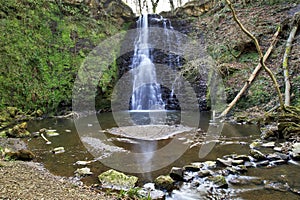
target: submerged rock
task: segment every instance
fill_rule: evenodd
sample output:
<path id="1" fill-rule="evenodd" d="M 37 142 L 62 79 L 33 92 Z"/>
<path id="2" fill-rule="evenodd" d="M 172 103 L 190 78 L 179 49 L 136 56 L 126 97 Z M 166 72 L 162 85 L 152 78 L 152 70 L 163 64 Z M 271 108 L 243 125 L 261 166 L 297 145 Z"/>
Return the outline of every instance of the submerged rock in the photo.
<path id="1" fill-rule="evenodd" d="M 138 178 L 134 176 L 126 175 L 125 174 L 112 169 L 108 170 L 109 171 L 104 172 L 98 176 L 99 181 L 101 182 L 102 186 L 106 188 L 110 188 L 120 190 L 129 190 L 129 189 L 134 187 L 138 180 Z"/>
<path id="2" fill-rule="evenodd" d="M 168 175 L 162 175 L 158 177 L 154 180 L 155 186 L 155 187 L 159 189 L 164 190 L 170 191 L 174 189 L 174 180 Z"/>

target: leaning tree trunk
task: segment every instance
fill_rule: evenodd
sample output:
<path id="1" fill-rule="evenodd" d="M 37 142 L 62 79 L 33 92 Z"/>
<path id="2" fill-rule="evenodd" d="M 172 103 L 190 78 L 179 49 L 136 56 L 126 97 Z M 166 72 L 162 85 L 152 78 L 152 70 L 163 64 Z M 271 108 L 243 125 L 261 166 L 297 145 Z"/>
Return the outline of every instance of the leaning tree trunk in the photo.
<path id="1" fill-rule="evenodd" d="M 282 67 L 283 65 L 283 70 L 285 85 L 285 104 L 286 106 L 290 106 L 290 93 L 291 85 L 289 79 L 289 72 L 288 61 L 288 57 L 291 51 L 292 45 L 292 43 L 296 34 L 300 20 L 300 12 L 297 13 L 296 12 L 293 18 L 292 27 L 292 28 L 287 41 L 286 45 L 285 54 L 284 52 L 283 62 Z"/>
<path id="2" fill-rule="evenodd" d="M 263 68 L 267 73 L 270 77 L 272 81 L 278 95 L 280 106 L 282 111 L 285 111 L 285 107 L 284 104 L 280 90 L 279 85 L 273 73 L 265 64 L 264 56 L 262 52 L 261 48 L 257 39 L 257 38 L 246 29 L 237 17 L 235 9 L 234 9 L 230 0 L 226 0 L 226 2 L 228 5 L 233 15 L 233 17 L 236 22 L 244 33 L 253 40 L 260 58 L 260 63 Z M 230 109 L 228 111 L 226 110 L 223 111 L 220 116 L 223 116 L 227 114 Z M 234 103 L 233 105 L 230 107 L 233 107 Z"/>
<path id="3" fill-rule="evenodd" d="M 224 116 L 228 114 L 228 113 L 238 101 L 242 96 L 244 93 L 250 86 L 253 82 L 255 78 L 260 70 L 262 66 L 261 63 L 259 63 L 252 73 L 248 79 L 245 83 L 243 87 L 235 97 L 228 105 L 226 109 L 222 112 L 220 116 Z M 277 39 L 277 38 L 279 34 L 281 29 L 279 27 L 276 32 L 272 38 L 272 42 L 267 51 L 263 57 L 264 62 L 266 61 L 272 51 L 273 48 L 276 44 L 278 40 Z"/>

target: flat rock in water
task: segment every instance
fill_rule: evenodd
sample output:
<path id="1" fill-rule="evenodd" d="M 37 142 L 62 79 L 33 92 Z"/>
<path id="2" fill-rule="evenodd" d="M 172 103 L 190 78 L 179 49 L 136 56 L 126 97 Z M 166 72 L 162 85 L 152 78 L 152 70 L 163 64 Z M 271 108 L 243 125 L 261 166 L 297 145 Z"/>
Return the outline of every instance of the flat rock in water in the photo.
<path id="1" fill-rule="evenodd" d="M 186 132 L 192 131 L 194 129 L 192 128 L 179 125 L 172 126 L 164 125 L 139 125 L 135 126 L 127 126 L 109 129 L 105 130 L 111 134 L 124 137 L 137 139 L 144 140 L 161 140 L 170 138 L 175 135 Z"/>
<path id="2" fill-rule="evenodd" d="M 265 143 L 260 146 L 264 147 L 271 148 L 275 147 L 275 142 L 267 142 L 269 143 Z"/>

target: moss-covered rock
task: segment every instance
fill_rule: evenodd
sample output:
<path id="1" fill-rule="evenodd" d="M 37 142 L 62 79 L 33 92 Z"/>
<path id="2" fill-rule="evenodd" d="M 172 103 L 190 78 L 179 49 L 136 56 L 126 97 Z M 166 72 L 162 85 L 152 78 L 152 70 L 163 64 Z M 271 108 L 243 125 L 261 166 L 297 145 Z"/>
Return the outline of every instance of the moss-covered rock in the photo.
<path id="1" fill-rule="evenodd" d="M 155 187 L 159 189 L 164 190 L 170 191 L 174 189 L 174 180 L 168 175 L 162 175 L 158 177 L 154 180 L 155 186 Z"/>
<path id="2" fill-rule="evenodd" d="M 214 183 L 217 187 L 222 188 L 228 188 L 228 184 L 224 176 L 220 175 L 216 176 L 213 176 L 208 178 L 208 180 L 213 182 L 213 185 Z"/>
<path id="3" fill-rule="evenodd" d="M 109 171 L 104 172 L 98 176 L 98 178 L 101 183 L 103 187 L 116 189 L 121 190 L 129 190 L 129 189 L 134 187 L 136 184 L 138 180 L 138 178 L 134 176 L 127 175 L 125 174 L 112 169 L 108 170 Z"/>
<path id="4" fill-rule="evenodd" d="M 35 156 L 30 150 L 24 149 L 23 149 L 16 151 L 8 150 L 8 148 L 5 152 L 5 155 L 4 155 L 6 159 L 17 160 L 29 161 L 35 158 Z"/>
<path id="5" fill-rule="evenodd" d="M 251 149 L 250 151 L 250 155 L 254 158 L 259 161 L 265 160 L 266 159 L 266 155 L 265 155 L 259 151 L 254 149 Z"/>
<path id="6" fill-rule="evenodd" d="M 10 137 L 20 138 L 25 137 L 26 137 L 30 136 L 30 132 L 27 129 L 27 122 L 23 122 L 23 123 L 15 125 L 12 129 L 8 129 L 6 132 L 6 135 Z"/>

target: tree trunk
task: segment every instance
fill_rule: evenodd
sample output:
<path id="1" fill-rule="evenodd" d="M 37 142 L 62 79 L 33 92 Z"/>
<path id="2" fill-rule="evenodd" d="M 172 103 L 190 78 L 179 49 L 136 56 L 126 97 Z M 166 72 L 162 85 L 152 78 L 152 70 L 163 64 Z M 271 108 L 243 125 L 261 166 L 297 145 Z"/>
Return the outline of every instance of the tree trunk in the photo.
<path id="1" fill-rule="evenodd" d="M 289 72 L 288 61 L 288 57 L 291 51 L 292 45 L 292 43 L 296 34 L 298 27 L 299 20 L 300 16 L 300 12 L 299 12 L 294 15 L 294 19 L 292 25 L 292 29 L 289 35 L 286 45 L 285 54 L 284 52 L 283 62 L 282 67 L 283 65 L 283 70 L 285 85 L 285 104 L 286 106 L 290 106 L 290 93 L 291 85 L 289 79 Z"/>
<path id="2" fill-rule="evenodd" d="M 227 107 L 221 114 L 220 117 L 222 117 L 228 114 L 228 113 L 232 108 L 238 101 L 242 96 L 244 93 L 250 86 L 253 82 L 255 78 L 260 70 L 262 66 L 261 63 L 259 63 L 252 73 L 248 79 L 245 83 L 243 87 L 232 101 Z M 281 29 L 280 30 L 280 26 L 272 38 L 272 42 L 267 51 L 263 57 L 264 62 L 266 61 L 270 54 L 273 48 L 276 44 L 278 40 L 277 39 L 277 38 L 279 34 Z"/>
<path id="3" fill-rule="evenodd" d="M 265 64 L 263 53 L 262 54 L 261 48 L 258 41 L 255 36 L 248 31 L 239 20 L 237 17 L 235 9 L 234 9 L 230 0 L 226 0 L 226 2 L 228 5 L 233 15 L 233 17 L 236 22 L 244 33 L 254 41 L 260 59 L 260 63 L 263 68 L 267 73 L 270 77 L 272 81 L 276 91 L 278 95 L 280 107 L 282 111 L 285 111 L 285 107 L 284 104 L 280 90 L 279 85 L 273 73 Z"/>

